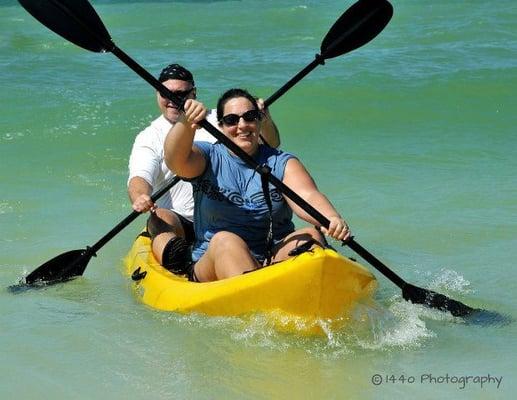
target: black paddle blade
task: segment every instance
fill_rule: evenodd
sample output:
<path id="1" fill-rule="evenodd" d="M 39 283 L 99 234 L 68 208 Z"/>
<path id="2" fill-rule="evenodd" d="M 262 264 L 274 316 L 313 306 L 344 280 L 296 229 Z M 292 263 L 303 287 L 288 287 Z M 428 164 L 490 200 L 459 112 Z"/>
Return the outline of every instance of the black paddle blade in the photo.
<path id="1" fill-rule="evenodd" d="M 472 308 L 460 302 L 443 295 L 430 290 L 424 289 L 407 283 L 402 290 L 402 294 L 404 299 L 416 304 L 422 304 L 427 306 L 433 308 L 448 312 L 457 317 L 467 317 L 475 312 L 481 311 L 481 310 Z"/>
<path id="2" fill-rule="evenodd" d="M 28 275 L 25 279 L 25 284 L 28 285 L 51 284 L 69 280 L 75 277 L 82 275 L 87 265 L 93 254 L 86 249 L 82 249 L 80 250 L 74 250 L 58 255 L 40 266 Z"/>
<path id="3" fill-rule="evenodd" d="M 386 0 L 359 0 L 343 13 L 328 32 L 321 44 L 321 56 L 325 59 L 333 58 L 349 52 L 363 46 L 374 38 L 383 30 L 390 20 L 393 14 L 393 6 Z"/>
<path id="4" fill-rule="evenodd" d="M 110 52 L 114 45 L 106 28 L 96 12 L 87 0 L 19 0 L 20 4 L 36 19 L 48 28 L 64 38 L 85 49 L 96 52 Z"/>
<path id="5" fill-rule="evenodd" d="M 487 326 L 505 326 L 513 323 L 514 321 L 512 317 L 508 315 L 498 313 L 498 312 L 479 309 L 475 309 L 473 313 L 469 315 L 465 318 L 465 322 L 470 325 Z"/>

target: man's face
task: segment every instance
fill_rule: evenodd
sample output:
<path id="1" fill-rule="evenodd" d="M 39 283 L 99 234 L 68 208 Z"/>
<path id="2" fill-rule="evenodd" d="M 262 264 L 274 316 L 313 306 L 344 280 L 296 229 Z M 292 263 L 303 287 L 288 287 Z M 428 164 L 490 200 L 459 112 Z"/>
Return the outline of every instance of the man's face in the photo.
<path id="1" fill-rule="evenodd" d="M 195 89 L 190 82 L 175 79 L 171 79 L 164 82 L 162 84 L 174 93 L 178 95 L 178 97 L 184 97 L 186 93 L 188 95 L 184 98 L 195 98 Z M 161 96 L 162 95 L 157 91 L 157 102 L 161 112 L 166 119 L 173 124 L 177 122 L 180 113 L 177 107 L 169 100 Z"/>

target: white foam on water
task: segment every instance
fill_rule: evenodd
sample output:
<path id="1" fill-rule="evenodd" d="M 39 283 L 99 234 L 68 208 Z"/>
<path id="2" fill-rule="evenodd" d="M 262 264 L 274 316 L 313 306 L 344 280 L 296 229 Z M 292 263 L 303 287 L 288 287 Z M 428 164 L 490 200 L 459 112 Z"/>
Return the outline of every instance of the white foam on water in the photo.
<path id="1" fill-rule="evenodd" d="M 453 270 L 442 268 L 439 275 L 434 278 L 430 283 L 430 288 L 436 291 L 444 289 L 450 291 L 458 292 L 464 294 L 471 294 L 475 291 L 470 288 L 471 283 L 467 280 L 460 274 Z"/>
<path id="2" fill-rule="evenodd" d="M 388 309 L 373 301 L 366 304 L 358 304 L 353 313 L 341 321 L 319 320 L 308 323 L 304 319 L 277 314 L 269 315 L 257 314 L 241 317 L 210 317 L 197 314 L 184 315 L 172 314 L 160 315 L 163 323 L 175 322 L 181 325 L 203 330 L 207 329 L 214 330 L 229 336 L 235 341 L 249 347 L 263 348 L 276 351 L 301 350 L 313 356 L 334 359 L 346 356 L 348 357 L 365 350 L 382 351 L 394 348 L 418 348 L 428 339 L 436 336 L 426 325 L 424 319 L 443 319 L 443 313 L 410 304 L 399 297 L 394 297 Z M 310 335 L 302 334 L 315 325 L 323 330 L 323 335 Z M 282 325 L 290 327 L 288 334 L 281 331 Z M 336 322 L 342 322 L 343 328 L 333 329 Z M 293 331 L 293 325 L 300 332 Z"/>
<path id="3" fill-rule="evenodd" d="M 426 324 L 426 320 L 462 323 L 463 319 L 455 317 L 448 313 L 422 305 L 414 304 L 403 299 L 401 295 L 397 294 L 388 300 L 387 310 L 371 313 L 369 320 L 371 325 L 370 329 L 371 337 L 367 339 L 359 338 L 358 342 L 362 348 L 374 350 L 386 350 L 397 347 L 406 348 L 413 348 L 422 346 L 427 340 L 436 337 L 436 333 L 431 330 Z M 474 293 L 470 286 L 470 282 L 457 272 L 453 270 L 442 268 L 434 278 L 430 273 L 426 273 L 431 279 L 429 285 L 422 286 L 446 295 L 452 298 L 457 298 L 463 294 Z"/>
<path id="4" fill-rule="evenodd" d="M 21 138 L 25 136 L 26 135 L 22 132 L 18 132 L 7 132 L 3 133 L 0 137 L 0 141 L 10 142 L 19 138 Z"/>
<path id="5" fill-rule="evenodd" d="M 13 211 L 13 207 L 7 202 L 0 202 L 0 214 L 5 214 L 10 213 Z"/>
<path id="6" fill-rule="evenodd" d="M 421 346 L 423 339 L 434 337 L 434 333 L 427 328 L 418 311 L 413 305 L 400 298 L 400 300 L 393 302 L 387 311 L 382 316 L 380 313 L 371 319 L 371 329 L 372 337 L 366 340 L 360 338 L 358 342 L 363 349 L 378 350 L 386 350 L 395 347 L 400 347 L 404 348 Z"/>

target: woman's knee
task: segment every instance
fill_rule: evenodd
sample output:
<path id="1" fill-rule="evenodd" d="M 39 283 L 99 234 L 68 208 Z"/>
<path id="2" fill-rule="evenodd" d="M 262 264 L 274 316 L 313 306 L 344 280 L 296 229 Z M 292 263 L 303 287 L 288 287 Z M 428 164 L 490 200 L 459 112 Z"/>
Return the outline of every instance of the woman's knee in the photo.
<path id="1" fill-rule="evenodd" d="M 216 232 L 211 239 L 207 251 L 195 265 L 195 272 L 200 281 L 209 281 L 222 279 L 242 274 L 242 273 L 253 270 L 259 267 L 258 263 L 251 254 L 247 244 L 237 235 L 226 231 Z"/>
<path id="2" fill-rule="evenodd" d="M 229 248 L 232 249 L 243 247 L 247 247 L 247 246 L 243 239 L 239 236 L 233 233 L 226 231 L 221 231 L 214 234 L 210 241 L 209 247 L 213 249 L 224 250 Z"/>

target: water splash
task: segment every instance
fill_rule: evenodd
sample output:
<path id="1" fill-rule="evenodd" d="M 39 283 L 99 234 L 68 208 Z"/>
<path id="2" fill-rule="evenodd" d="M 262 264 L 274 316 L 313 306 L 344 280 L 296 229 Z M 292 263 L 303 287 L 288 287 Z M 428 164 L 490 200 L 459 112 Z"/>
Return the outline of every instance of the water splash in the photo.
<path id="1" fill-rule="evenodd" d="M 3 214 L 11 213 L 13 211 L 13 207 L 7 202 L 0 202 L 0 215 Z"/>
<path id="2" fill-rule="evenodd" d="M 278 314 L 256 314 L 240 317 L 210 317 L 198 314 L 182 315 L 157 313 L 163 324 L 173 323 L 198 330 L 214 330 L 216 335 L 229 336 L 235 342 L 247 346 L 283 352 L 294 349 L 300 350 L 315 357 L 329 359 L 338 359 L 344 357 L 351 357 L 366 350 L 377 352 L 397 348 L 412 348 L 419 347 L 427 340 L 436 336 L 425 324 L 424 317 L 443 318 L 442 313 L 422 309 L 409 303 L 399 297 L 394 299 L 388 309 L 372 300 L 365 304 L 358 304 L 353 313 L 338 320 L 318 320 L 308 322 L 302 319 Z M 320 330 L 320 335 L 307 335 L 315 326 Z M 287 332 L 282 332 L 282 324 L 289 328 Z M 295 325 L 300 331 L 293 330 Z"/>
<path id="3" fill-rule="evenodd" d="M 21 132 L 4 132 L 0 137 L 0 141 L 11 142 L 17 139 L 22 138 L 25 136 L 25 133 Z"/>
<path id="4" fill-rule="evenodd" d="M 443 289 L 448 291 L 457 292 L 463 294 L 470 294 L 474 293 L 474 290 L 470 288 L 471 283 L 460 274 L 453 270 L 442 268 L 438 276 L 437 276 L 431 281 L 430 286 L 431 290 L 437 291 Z"/>

